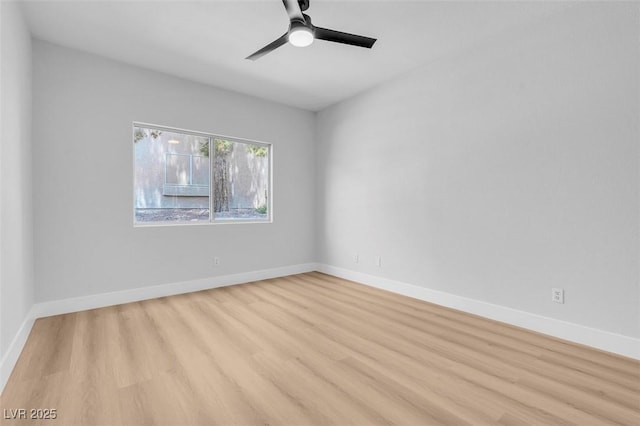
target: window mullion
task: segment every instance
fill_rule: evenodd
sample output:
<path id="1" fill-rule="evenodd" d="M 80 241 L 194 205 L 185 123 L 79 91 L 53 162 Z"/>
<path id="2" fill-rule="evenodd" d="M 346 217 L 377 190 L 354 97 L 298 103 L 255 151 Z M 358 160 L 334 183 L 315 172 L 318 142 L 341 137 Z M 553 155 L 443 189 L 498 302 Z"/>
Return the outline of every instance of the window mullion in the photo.
<path id="1" fill-rule="evenodd" d="M 215 222 L 214 202 L 215 180 L 214 182 L 215 172 L 215 146 L 213 138 L 211 135 L 208 139 L 209 147 L 210 174 L 209 197 L 209 204 L 210 222 Z"/>

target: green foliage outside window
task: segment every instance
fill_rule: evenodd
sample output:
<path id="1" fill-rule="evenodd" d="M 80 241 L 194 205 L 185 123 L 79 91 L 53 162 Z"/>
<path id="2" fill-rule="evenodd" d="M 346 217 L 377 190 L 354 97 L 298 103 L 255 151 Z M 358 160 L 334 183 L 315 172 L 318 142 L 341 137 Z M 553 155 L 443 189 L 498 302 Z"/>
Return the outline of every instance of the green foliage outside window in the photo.
<path id="1" fill-rule="evenodd" d="M 247 147 L 247 151 L 253 154 L 258 157 L 266 157 L 266 156 L 268 152 L 268 148 L 263 146 L 253 145 L 248 145 Z"/>
<path id="2" fill-rule="evenodd" d="M 162 133 L 162 131 L 153 129 L 150 129 L 144 130 L 140 128 L 136 127 L 134 133 L 134 143 L 135 143 L 144 138 L 149 137 L 153 138 L 154 140 L 158 138 Z"/>
<path id="3" fill-rule="evenodd" d="M 217 156 L 226 156 L 231 152 L 232 148 L 232 142 L 227 140 L 215 138 L 214 141 L 215 148 L 215 152 Z M 251 145 L 247 144 L 247 151 L 252 154 L 258 157 L 266 157 L 268 152 L 268 148 L 263 146 Z M 209 158 L 209 142 L 202 142 L 200 145 L 199 150 L 202 155 Z"/>

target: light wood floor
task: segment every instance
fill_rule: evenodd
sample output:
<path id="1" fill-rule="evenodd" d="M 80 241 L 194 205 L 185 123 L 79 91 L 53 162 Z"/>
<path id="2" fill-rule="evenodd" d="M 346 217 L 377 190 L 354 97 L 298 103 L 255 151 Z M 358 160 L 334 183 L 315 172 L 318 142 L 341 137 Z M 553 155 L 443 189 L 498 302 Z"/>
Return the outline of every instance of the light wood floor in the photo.
<path id="1" fill-rule="evenodd" d="M 640 363 L 635 361 L 318 273 L 300 275 L 40 319 L 36 323 L 0 401 L 2 409 L 56 408 L 57 419 L 40 422 L 47 425 L 267 425 L 347 424 L 460 425 L 468 424 L 535 425 L 640 425 Z M 2 425 L 28 424 L 24 421 L 4 419 Z"/>

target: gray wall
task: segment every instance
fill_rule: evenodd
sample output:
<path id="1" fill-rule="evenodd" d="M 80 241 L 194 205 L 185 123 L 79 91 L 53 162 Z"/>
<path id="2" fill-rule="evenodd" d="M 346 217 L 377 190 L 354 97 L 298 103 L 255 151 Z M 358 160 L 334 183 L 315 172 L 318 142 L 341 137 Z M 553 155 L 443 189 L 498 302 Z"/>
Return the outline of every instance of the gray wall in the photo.
<path id="1" fill-rule="evenodd" d="M 639 337 L 639 110 L 638 4 L 581 4 L 533 25 L 448 57 L 321 112 L 317 123 L 318 247 L 321 262 L 629 336 Z M 550 301 L 552 286 L 566 289 L 566 305 L 555 304 Z M 382 267 L 374 266 L 375 255 L 382 255 Z M 353 263 L 354 252 L 360 252 L 360 263 Z"/>
<path id="2" fill-rule="evenodd" d="M 34 41 L 34 152 L 36 301 L 46 301 L 235 273 L 314 262 L 314 173 L 313 142 L 314 114 L 304 111 L 126 65 L 96 56 L 38 41 Z M 268 142 L 273 144 L 273 204 L 274 222 L 269 224 L 196 225 L 134 228 L 132 224 L 133 193 L 132 120 Z M 221 258 L 221 266 L 212 267 L 213 255 Z"/>
<path id="3" fill-rule="evenodd" d="M 0 6 L 0 41 L 0 218 L 0 360 L 5 355 L 9 346 L 27 315 L 34 301 L 33 256 L 33 237 L 32 224 L 33 220 L 32 185 L 31 100 L 31 39 L 16 3 L 1 1 Z"/>

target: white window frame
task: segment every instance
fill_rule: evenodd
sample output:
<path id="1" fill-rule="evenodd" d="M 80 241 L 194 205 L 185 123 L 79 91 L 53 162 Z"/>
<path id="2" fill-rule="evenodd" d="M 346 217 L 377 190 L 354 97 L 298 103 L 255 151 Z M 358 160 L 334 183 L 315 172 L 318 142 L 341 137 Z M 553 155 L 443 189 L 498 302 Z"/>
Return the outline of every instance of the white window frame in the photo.
<path id="1" fill-rule="evenodd" d="M 135 143 L 132 143 L 132 163 L 133 167 L 132 184 L 132 215 L 134 227 L 147 227 L 217 225 L 252 224 L 269 224 L 273 222 L 273 144 L 266 142 L 208 132 L 197 131 L 142 122 L 135 120 L 132 124 L 132 137 L 131 141 L 135 141 L 135 134 L 136 128 L 143 128 L 169 132 L 180 133 L 209 139 L 209 156 L 210 170 L 209 193 L 209 221 L 180 221 L 136 222 L 136 197 L 135 188 L 136 166 Z M 220 139 L 257 146 L 267 147 L 268 151 L 268 185 L 267 210 L 268 216 L 266 219 L 260 220 L 254 218 L 246 219 L 237 218 L 225 219 L 215 219 L 213 190 L 215 186 L 213 180 L 214 175 L 215 149 L 213 145 L 215 139 Z"/>

